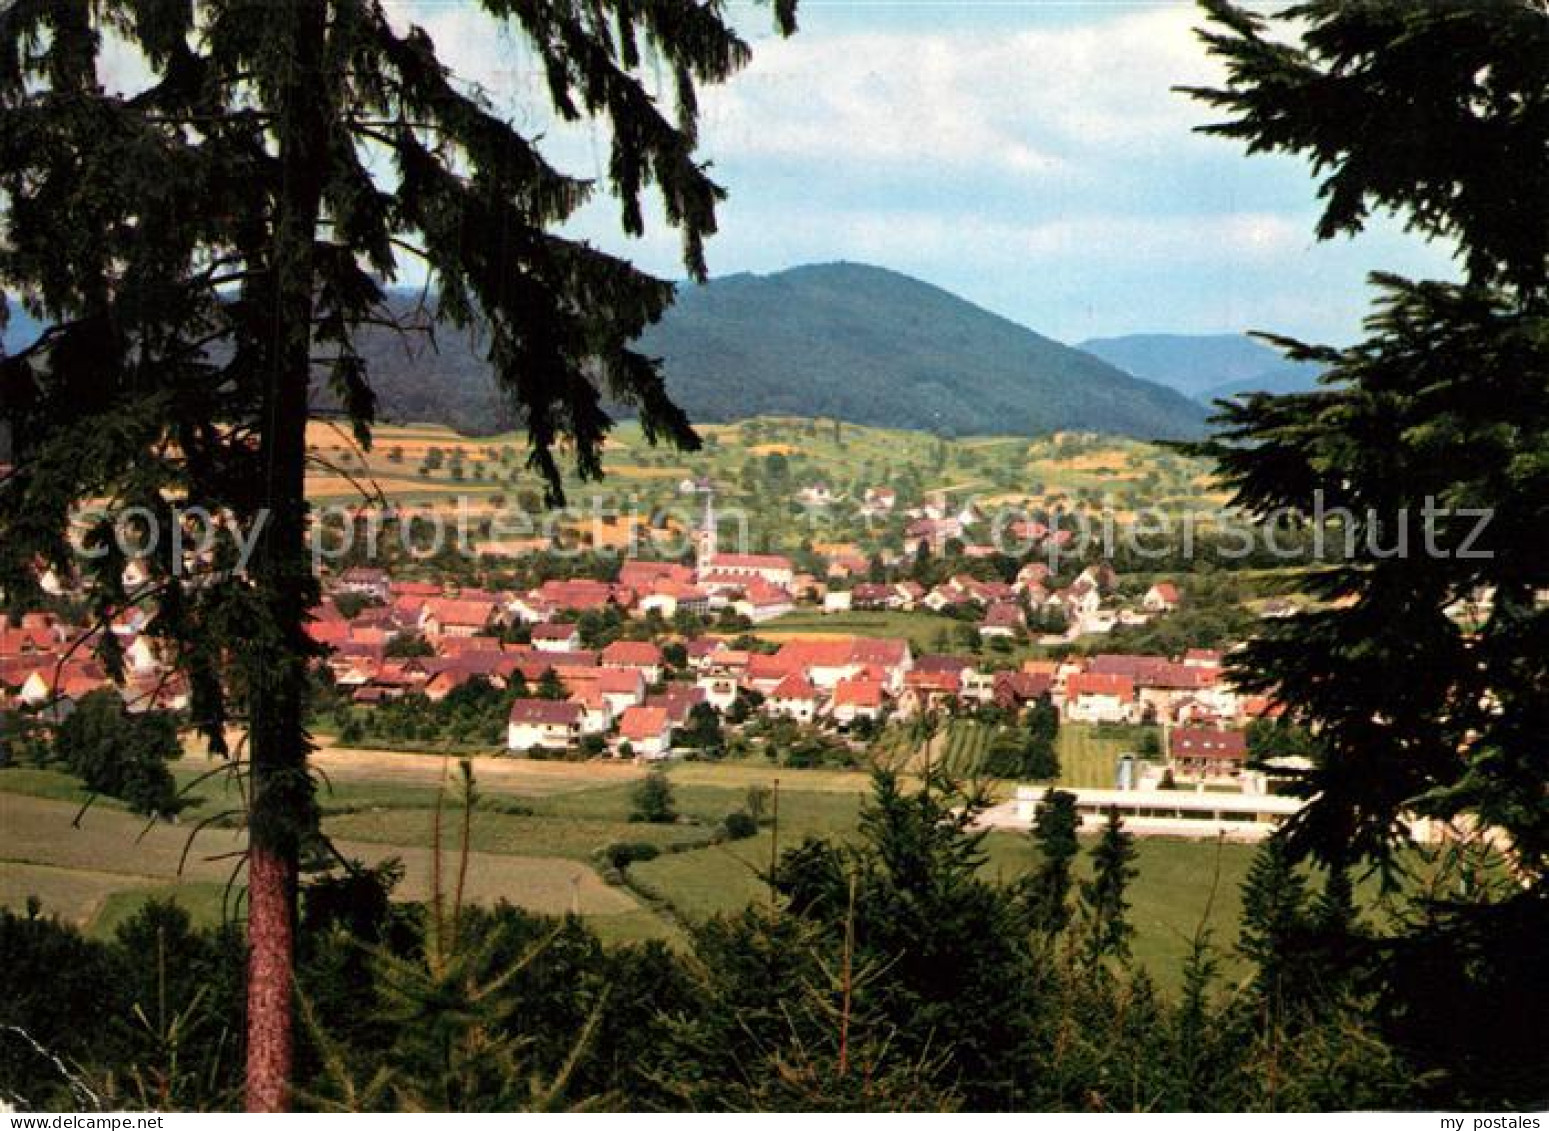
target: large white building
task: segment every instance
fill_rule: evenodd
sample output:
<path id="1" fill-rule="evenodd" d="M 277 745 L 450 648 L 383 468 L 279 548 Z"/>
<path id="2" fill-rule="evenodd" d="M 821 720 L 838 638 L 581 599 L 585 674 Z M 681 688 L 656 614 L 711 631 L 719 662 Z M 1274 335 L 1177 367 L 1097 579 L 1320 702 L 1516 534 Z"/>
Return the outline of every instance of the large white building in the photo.
<path id="1" fill-rule="evenodd" d="M 1106 821 L 1109 808 L 1116 809 L 1128 830 L 1138 835 L 1210 838 L 1221 836 L 1234 840 L 1249 841 L 1262 840 L 1306 803 L 1301 799 L 1267 794 L 1157 789 L 1070 789 L 1082 829 L 1095 832 Z M 980 824 L 990 827 L 1029 829 L 1047 792 L 1047 786 L 1018 786 L 1014 799 L 981 814 Z"/>

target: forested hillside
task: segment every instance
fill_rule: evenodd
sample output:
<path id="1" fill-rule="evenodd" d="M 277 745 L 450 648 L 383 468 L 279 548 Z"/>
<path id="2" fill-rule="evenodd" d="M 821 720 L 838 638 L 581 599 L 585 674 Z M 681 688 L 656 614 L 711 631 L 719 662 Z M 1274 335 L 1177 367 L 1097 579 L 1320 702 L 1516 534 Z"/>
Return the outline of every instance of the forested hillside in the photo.
<path id="1" fill-rule="evenodd" d="M 763 414 L 834 417 L 856 423 L 923 430 L 940 435 L 1036 434 L 1059 430 L 1098 431 L 1149 439 L 1197 436 L 1205 415 L 1203 408 L 1170 389 L 1131 377 L 1094 357 L 1058 343 L 908 276 L 853 263 L 800 267 L 769 276 L 734 275 L 700 287 L 685 285 L 662 323 L 646 333 L 641 347 L 664 360 L 670 392 L 696 421 L 722 421 Z M 422 334 L 404 337 L 373 329 L 360 338 L 386 415 L 391 420 L 438 422 L 481 435 L 504 430 L 516 423 L 498 403 L 478 340 L 441 326 L 432 345 Z M 403 295 L 401 306 L 411 309 L 419 296 Z"/>

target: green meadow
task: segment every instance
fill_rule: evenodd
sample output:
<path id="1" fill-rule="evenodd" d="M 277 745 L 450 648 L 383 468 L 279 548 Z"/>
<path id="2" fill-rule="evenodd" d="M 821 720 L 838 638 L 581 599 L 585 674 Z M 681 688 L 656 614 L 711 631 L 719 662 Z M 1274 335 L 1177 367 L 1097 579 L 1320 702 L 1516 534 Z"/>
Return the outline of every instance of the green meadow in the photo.
<path id="1" fill-rule="evenodd" d="M 871 783 L 863 772 L 777 768 L 764 762 L 681 763 L 670 770 L 680 822 L 653 826 L 629 821 L 634 769 L 606 764 L 540 764 L 501 758 L 476 762 L 479 798 L 469 820 L 469 893 L 477 901 L 505 900 L 549 914 L 577 911 L 609 942 L 680 937 L 683 924 L 770 898 L 763 876 L 774 853 L 810 837 L 852 839 Z M 71 779 L 50 770 L 0 769 L 0 903 L 18 907 L 35 896 L 47 910 L 97 933 L 109 932 L 147 898 L 173 898 L 206 923 L 236 910 L 242 891 L 229 883 L 242 836 L 227 820 L 195 832 L 198 822 L 238 803 L 220 776 L 200 778 L 203 760 L 187 758 L 178 773 L 201 803 L 179 824 L 147 823 L 102 798 L 89 805 Z M 445 759 L 409 754 L 325 751 L 324 828 L 347 855 L 373 863 L 396 856 L 407 868 L 402 897 L 428 897 L 439 805 L 444 863 L 456 852 L 462 823 L 456 799 L 442 789 Z M 1228 946 L 1233 936 L 1238 888 L 1252 853 L 1248 846 L 1142 839 L 1138 876 L 1131 893 L 1136 955 L 1165 986 L 1173 984 L 1188 941 L 1202 925 Z M 1069 726 L 1062 732 L 1061 755 L 1068 784 L 1107 784 L 1120 740 Z M 774 797 L 759 834 L 744 841 L 711 843 L 715 826 L 729 813 L 744 807 L 752 785 L 778 794 L 778 824 L 772 823 Z M 987 872 L 1008 880 L 1037 863 L 1027 835 L 996 831 L 985 838 Z M 661 855 L 630 866 L 625 885 L 605 883 L 596 853 L 616 842 L 651 843 Z M 955 768 L 968 771 L 988 740 L 989 728 L 960 723 L 937 740 Z"/>

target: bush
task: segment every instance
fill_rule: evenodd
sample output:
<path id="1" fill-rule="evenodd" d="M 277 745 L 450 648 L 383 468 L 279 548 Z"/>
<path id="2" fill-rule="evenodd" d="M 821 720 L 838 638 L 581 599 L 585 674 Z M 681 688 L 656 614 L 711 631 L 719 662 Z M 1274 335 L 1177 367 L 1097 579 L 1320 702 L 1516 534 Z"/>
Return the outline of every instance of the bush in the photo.
<path id="1" fill-rule="evenodd" d="M 740 810 L 728 814 L 722 823 L 727 839 L 732 840 L 740 840 L 750 838 L 757 834 L 759 826 L 755 818 L 748 813 Z"/>
<path id="2" fill-rule="evenodd" d="M 659 847 L 646 842 L 616 842 L 603 848 L 603 855 L 608 864 L 618 870 L 636 862 L 645 862 L 656 858 L 660 853 Z"/>

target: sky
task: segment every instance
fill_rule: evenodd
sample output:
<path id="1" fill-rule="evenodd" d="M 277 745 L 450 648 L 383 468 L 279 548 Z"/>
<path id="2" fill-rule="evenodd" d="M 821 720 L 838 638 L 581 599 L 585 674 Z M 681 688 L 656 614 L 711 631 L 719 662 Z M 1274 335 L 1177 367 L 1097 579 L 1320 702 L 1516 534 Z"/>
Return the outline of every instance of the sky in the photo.
<path id="1" fill-rule="evenodd" d="M 730 194 L 707 252 L 712 277 L 844 259 L 907 272 L 1063 342 L 1138 332 L 1219 333 L 1265 330 L 1338 345 L 1355 339 L 1369 299 L 1366 276 L 1374 268 L 1429 278 L 1454 274 L 1447 248 L 1427 245 L 1390 219 L 1377 219 L 1360 238 L 1316 242 L 1317 186 L 1300 158 L 1245 155 L 1239 143 L 1196 134 L 1214 112 L 1169 88 L 1217 84 L 1222 74 L 1194 37 L 1198 9 L 1182 0 L 801 0 L 799 34 L 785 41 L 774 34 L 769 10 L 749 0 L 728 0 L 734 20 L 753 47 L 753 63 L 724 86 L 704 91 L 701 153 Z M 455 73 L 486 88 L 496 106 L 523 129 L 544 135 L 544 151 L 567 172 L 600 179 L 606 167 L 607 139 L 601 127 L 569 128 L 553 119 L 530 54 L 466 0 L 384 0 L 395 20 L 423 25 Z M 682 278 L 678 239 L 657 214 L 642 240 L 620 234 L 617 204 L 602 199 L 571 220 L 569 231 L 665 277 Z"/>
<path id="2" fill-rule="evenodd" d="M 1375 268 L 1428 277 L 1452 274 L 1450 256 L 1383 217 L 1361 238 L 1316 242 L 1316 184 L 1300 159 L 1246 155 L 1238 143 L 1193 133 L 1213 112 L 1169 87 L 1218 82 L 1222 73 L 1193 35 L 1198 10 L 1188 3 L 1039 0 L 802 0 L 799 33 L 787 41 L 774 36 L 768 10 L 746 1 L 731 7 L 755 54 L 751 66 L 703 98 L 702 151 L 731 195 L 708 253 L 712 276 L 839 260 L 866 262 L 912 274 L 1061 341 L 1139 332 L 1218 333 L 1264 329 L 1342 345 L 1356 337 L 1369 297 L 1365 276 Z M 549 130 L 556 161 L 569 171 L 596 177 L 606 168 L 606 136 L 595 129 L 565 136 L 541 112 L 541 91 L 521 52 L 456 3 L 414 0 L 412 18 L 427 28 L 456 70 L 483 83 L 517 121 Z M 572 223 L 571 231 L 669 277 L 682 277 L 676 237 L 658 220 L 642 241 L 618 234 L 616 205 L 599 202 Z"/>

